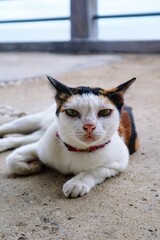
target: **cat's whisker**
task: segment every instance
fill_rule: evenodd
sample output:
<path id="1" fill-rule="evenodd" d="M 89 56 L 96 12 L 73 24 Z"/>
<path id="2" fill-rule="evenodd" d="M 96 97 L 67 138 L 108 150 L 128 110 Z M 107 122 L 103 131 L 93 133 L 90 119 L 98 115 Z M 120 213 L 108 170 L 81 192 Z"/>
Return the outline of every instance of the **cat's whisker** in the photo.
<path id="1" fill-rule="evenodd" d="M 61 143 L 60 139 L 57 139 L 56 142 L 57 144 L 55 149 L 55 153 L 56 155 L 60 147 L 60 141 Z"/>
<path id="2" fill-rule="evenodd" d="M 63 131 L 63 133 L 62 134 L 66 137 L 73 137 L 74 135 L 72 132 L 68 131 Z"/>

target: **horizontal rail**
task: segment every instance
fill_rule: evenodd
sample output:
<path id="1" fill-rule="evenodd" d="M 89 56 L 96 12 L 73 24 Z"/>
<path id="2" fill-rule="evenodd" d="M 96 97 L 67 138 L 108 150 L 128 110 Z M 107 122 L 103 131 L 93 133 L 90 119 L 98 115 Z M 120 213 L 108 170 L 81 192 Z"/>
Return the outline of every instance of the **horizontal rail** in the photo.
<path id="1" fill-rule="evenodd" d="M 68 16 L 64 17 L 61 17 L 47 18 L 28 19 L 24 19 L 10 20 L 0 20 L 0 24 L 17 23 L 21 23 L 34 22 L 57 21 L 61 21 L 70 20 L 72 19 Z M 147 17 L 156 16 L 160 16 L 160 12 L 156 12 L 158 13 L 144 13 L 128 14 L 124 14 L 108 15 L 97 15 L 93 16 L 94 21 L 95 20 L 100 19 L 117 18 L 121 18 L 138 17 Z"/>
<path id="2" fill-rule="evenodd" d="M 16 23 L 20 23 L 37 22 L 54 21 L 61 21 L 70 20 L 72 19 L 68 16 L 64 17 L 47 18 L 30 19 L 25 19 L 9 20 L 0 20 L 0 24 Z M 128 14 L 124 14 L 108 15 L 97 15 L 93 16 L 94 21 L 95 20 L 100 19 L 117 18 L 121 18 L 138 17 L 147 17 L 156 16 L 160 16 L 160 12 L 156 12 L 158 13 L 144 13 Z"/>
<path id="3" fill-rule="evenodd" d="M 127 14 L 123 14 L 107 15 L 97 15 L 93 16 L 94 21 L 95 20 L 99 19 L 116 18 L 122 18 L 137 17 L 147 17 L 160 16 L 160 12 L 157 12 L 153 13 L 139 13 Z"/>
<path id="4" fill-rule="evenodd" d="M 70 17 L 66 17 L 68 16 L 64 17 L 60 17 L 50 18 L 46 18 L 30 19 L 26 19 L 10 20 L 0 20 L 0 24 L 15 23 L 21 23 L 34 22 L 53 21 L 61 21 L 70 20 Z"/>
<path id="5" fill-rule="evenodd" d="M 32 52 L 34 51 L 39 52 L 45 52 L 66 53 L 156 53 L 156 54 L 160 53 L 160 41 L 106 41 L 101 41 L 97 40 L 93 41 L 89 40 L 83 40 L 79 39 L 81 40 L 62 41 L 54 42 L 46 42 L 14 43 L 0 43 L 0 52 L 15 52 L 13 51 Z"/>

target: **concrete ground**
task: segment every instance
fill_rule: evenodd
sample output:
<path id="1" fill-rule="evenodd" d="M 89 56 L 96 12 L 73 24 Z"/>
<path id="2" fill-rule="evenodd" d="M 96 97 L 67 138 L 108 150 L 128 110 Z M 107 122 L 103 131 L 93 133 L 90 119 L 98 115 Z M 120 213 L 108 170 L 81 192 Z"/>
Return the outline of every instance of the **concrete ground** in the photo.
<path id="1" fill-rule="evenodd" d="M 0 155 L 0 239 L 5 240 L 38 240 L 42 239 L 51 240 L 81 240 L 85 239 L 102 240 L 121 240 L 125 239 L 130 240 L 160 240 L 160 151 L 159 147 L 160 133 L 160 109 L 159 105 L 160 101 L 160 55 L 83 55 L 79 56 L 31 53 L 0 53 L 0 123 L 2 123 L 18 117 L 24 113 L 33 113 L 47 108 L 52 103 L 52 90 L 49 86 L 44 73 L 50 74 L 63 82 L 72 86 L 83 85 L 87 85 L 98 86 L 107 88 L 113 86 L 115 86 L 136 76 L 137 80 L 128 92 L 126 98 L 126 103 L 133 107 L 135 117 L 141 145 L 139 151 L 131 156 L 129 165 L 126 171 L 117 177 L 109 179 L 92 189 L 88 194 L 83 197 L 75 199 L 66 199 L 61 191 L 63 184 L 70 178 L 50 169 L 44 169 L 42 173 L 33 176 L 9 178 L 5 173 L 5 159 L 9 152 L 4 153 Z"/>

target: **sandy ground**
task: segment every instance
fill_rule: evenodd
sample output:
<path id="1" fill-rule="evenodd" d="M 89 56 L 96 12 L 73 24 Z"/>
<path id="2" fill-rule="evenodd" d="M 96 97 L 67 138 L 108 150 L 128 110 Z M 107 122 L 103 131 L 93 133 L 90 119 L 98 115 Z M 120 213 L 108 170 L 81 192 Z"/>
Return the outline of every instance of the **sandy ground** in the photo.
<path id="1" fill-rule="evenodd" d="M 81 240 L 85 239 L 102 240 L 121 240 L 125 239 L 130 240 L 137 240 L 141 239 L 146 240 L 160 239 L 160 151 L 159 147 L 160 133 L 160 63 L 160 56 L 156 55 L 119 55 L 115 57 L 115 61 L 103 61 L 104 55 L 98 55 L 99 64 L 91 64 L 80 69 L 77 68 L 58 76 L 64 82 L 73 86 L 80 85 L 94 85 L 108 88 L 116 85 L 136 76 L 137 80 L 127 94 L 126 98 L 126 102 L 133 107 L 134 112 L 141 144 L 139 151 L 131 156 L 129 165 L 126 171 L 119 176 L 107 180 L 93 189 L 88 194 L 83 197 L 75 199 L 66 199 L 61 191 L 63 184 L 70 178 L 60 174 L 54 170 L 44 169 L 42 173 L 33 176 L 9 178 L 5 175 L 5 159 L 9 152 L 0 155 L 0 239 L 5 240 L 38 240 L 42 239 L 49 240 Z M 2 123 L 18 117 L 22 113 L 33 113 L 44 109 L 50 105 L 52 101 L 52 91 L 47 82 L 46 78 L 42 77 L 41 79 L 37 79 L 7 84 L 1 84 L 0 89 L 0 122 Z"/>

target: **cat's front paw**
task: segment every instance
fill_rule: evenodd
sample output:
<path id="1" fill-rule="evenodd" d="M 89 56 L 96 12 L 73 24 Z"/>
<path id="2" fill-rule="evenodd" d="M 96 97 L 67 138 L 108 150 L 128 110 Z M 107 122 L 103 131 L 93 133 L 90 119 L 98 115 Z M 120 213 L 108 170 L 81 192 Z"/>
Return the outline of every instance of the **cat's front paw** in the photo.
<path id="1" fill-rule="evenodd" d="M 72 178 L 63 185 L 63 189 L 62 190 L 64 194 L 66 197 L 70 197 L 74 198 L 76 197 L 80 197 L 84 195 L 90 191 L 90 190 L 89 186 L 88 186 L 79 180 L 77 180 L 73 178 Z"/>

